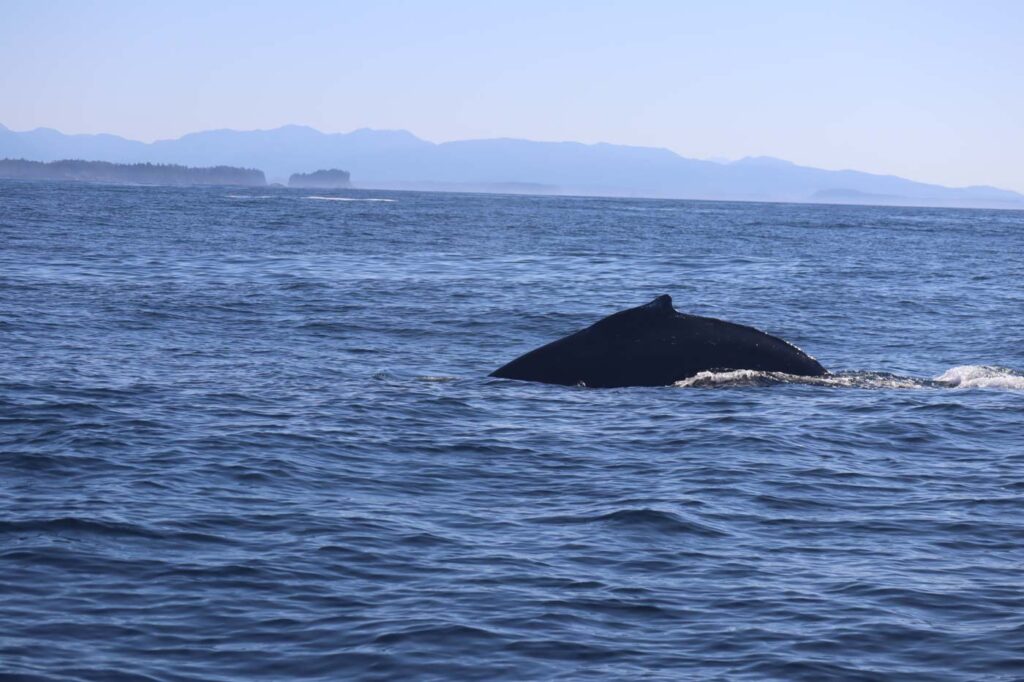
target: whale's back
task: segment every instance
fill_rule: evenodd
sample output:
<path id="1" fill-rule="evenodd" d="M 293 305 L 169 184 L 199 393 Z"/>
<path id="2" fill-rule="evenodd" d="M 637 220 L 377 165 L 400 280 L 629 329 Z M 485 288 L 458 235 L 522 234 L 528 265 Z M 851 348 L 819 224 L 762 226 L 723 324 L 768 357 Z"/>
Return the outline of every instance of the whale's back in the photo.
<path id="1" fill-rule="evenodd" d="M 745 369 L 814 376 L 823 375 L 826 371 L 816 360 L 789 343 L 751 327 L 710 318 L 681 314 L 674 310 L 670 296 L 662 295 L 648 304 L 616 313 L 582 330 L 529 352 L 496 370 L 490 376 L 565 385 L 584 385 L 592 387 L 653 386 L 668 385 L 706 370 Z"/>

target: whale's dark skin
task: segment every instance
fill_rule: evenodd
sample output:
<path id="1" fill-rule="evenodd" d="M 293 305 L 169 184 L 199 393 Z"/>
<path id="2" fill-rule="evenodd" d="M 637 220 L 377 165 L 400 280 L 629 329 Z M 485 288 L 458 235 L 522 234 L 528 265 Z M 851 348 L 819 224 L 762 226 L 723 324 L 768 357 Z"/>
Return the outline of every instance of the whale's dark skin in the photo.
<path id="1" fill-rule="evenodd" d="M 554 384 L 603 388 L 634 386 L 666 386 L 708 370 L 759 370 L 806 376 L 820 376 L 828 373 L 815 359 L 791 344 L 753 328 L 716 319 L 683 314 L 674 310 L 670 296 L 662 295 L 645 305 L 615 313 L 582 330 L 529 352 L 494 371 L 490 376 Z"/>

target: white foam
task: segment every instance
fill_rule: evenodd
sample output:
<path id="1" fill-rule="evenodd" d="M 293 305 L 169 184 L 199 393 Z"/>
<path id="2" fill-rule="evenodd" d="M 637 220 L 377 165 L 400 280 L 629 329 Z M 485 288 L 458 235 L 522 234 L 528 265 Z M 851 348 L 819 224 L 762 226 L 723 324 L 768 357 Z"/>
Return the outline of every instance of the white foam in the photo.
<path id="1" fill-rule="evenodd" d="M 1024 373 L 1009 369 L 995 366 L 973 365 L 953 367 L 934 379 L 936 382 L 954 388 L 987 388 L 1017 390 L 1024 390 Z"/>
<path id="2" fill-rule="evenodd" d="M 675 383 L 674 386 L 682 388 L 764 386 L 783 384 L 798 384 L 827 387 L 867 389 L 982 388 L 1010 390 L 1024 390 L 1024 372 L 999 367 L 970 365 L 951 368 L 935 379 L 927 379 L 876 372 L 843 372 L 816 377 L 750 370 L 704 371 Z"/>
<path id="3" fill-rule="evenodd" d="M 273 197 L 273 195 L 245 195 L 229 194 L 225 197 L 235 199 L 244 199 L 248 200 L 257 199 L 268 199 Z"/>
<path id="4" fill-rule="evenodd" d="M 337 197 L 312 195 L 305 197 L 307 199 L 325 201 L 352 202 L 376 202 L 393 203 L 397 201 L 396 199 L 384 198 L 364 198 L 342 197 Z"/>
<path id="5" fill-rule="evenodd" d="M 766 382 L 775 383 L 772 379 L 772 373 L 763 372 L 752 370 L 732 370 L 723 372 L 703 371 L 691 377 L 675 382 L 674 386 L 683 388 L 690 387 L 726 385 L 747 385 Z"/>

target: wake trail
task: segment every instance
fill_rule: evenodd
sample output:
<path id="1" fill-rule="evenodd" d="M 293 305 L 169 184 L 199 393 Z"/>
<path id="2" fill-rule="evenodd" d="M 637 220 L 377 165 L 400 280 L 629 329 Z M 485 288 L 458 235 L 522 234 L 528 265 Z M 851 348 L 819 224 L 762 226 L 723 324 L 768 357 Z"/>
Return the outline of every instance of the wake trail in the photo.
<path id="1" fill-rule="evenodd" d="M 1004 367 L 985 365 L 965 365 L 951 368 L 935 378 L 919 378 L 881 372 L 841 372 L 817 377 L 751 370 L 706 371 L 675 383 L 677 388 L 748 386 L 766 386 L 784 384 L 798 384 L 842 388 L 881 389 L 904 389 L 937 388 L 1024 390 L 1024 372 Z"/>

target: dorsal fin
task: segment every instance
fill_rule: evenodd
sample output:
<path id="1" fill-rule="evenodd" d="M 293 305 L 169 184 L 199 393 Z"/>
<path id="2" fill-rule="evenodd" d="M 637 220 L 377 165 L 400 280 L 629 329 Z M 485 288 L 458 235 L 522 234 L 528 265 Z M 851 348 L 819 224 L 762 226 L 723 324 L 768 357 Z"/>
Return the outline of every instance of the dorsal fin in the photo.
<path id="1" fill-rule="evenodd" d="M 662 294 L 646 304 L 614 313 L 594 323 L 590 329 L 600 329 L 604 330 L 625 324 L 628 328 L 632 328 L 636 325 L 647 325 L 664 320 L 670 319 L 678 315 L 673 307 L 671 296 Z"/>
<path id="2" fill-rule="evenodd" d="M 671 296 L 664 294 L 657 297 L 642 307 L 644 308 L 662 315 L 669 314 L 673 314 L 676 312 L 673 305 Z"/>

